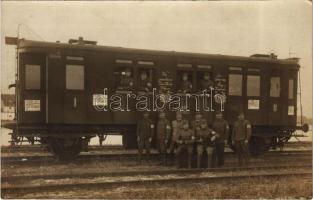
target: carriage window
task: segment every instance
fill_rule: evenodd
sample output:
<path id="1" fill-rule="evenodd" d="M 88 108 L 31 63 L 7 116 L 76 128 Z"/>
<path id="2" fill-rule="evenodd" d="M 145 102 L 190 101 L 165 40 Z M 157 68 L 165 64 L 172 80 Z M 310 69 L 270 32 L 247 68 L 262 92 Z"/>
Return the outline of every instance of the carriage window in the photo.
<path id="1" fill-rule="evenodd" d="M 193 66 L 191 64 L 183 63 L 178 63 L 177 66 L 180 67 L 186 68 L 190 68 Z"/>
<path id="2" fill-rule="evenodd" d="M 40 89 L 41 87 L 41 82 L 40 69 L 40 65 L 25 65 L 25 88 L 28 89 Z"/>
<path id="3" fill-rule="evenodd" d="M 248 75 L 247 78 L 247 96 L 260 96 L 260 76 L 255 75 L 251 76 L 253 75 Z"/>
<path id="4" fill-rule="evenodd" d="M 138 86 L 138 90 L 140 91 L 147 92 L 152 91 L 152 69 L 141 69 L 140 71 L 139 69 Z"/>
<path id="5" fill-rule="evenodd" d="M 66 89 L 73 90 L 84 90 L 84 66 L 82 65 L 66 65 Z"/>
<path id="6" fill-rule="evenodd" d="M 270 83 L 271 83 L 270 90 L 270 97 L 279 97 L 280 95 L 280 77 L 272 77 Z"/>
<path id="7" fill-rule="evenodd" d="M 132 64 L 133 63 L 132 60 L 118 59 L 114 61 L 118 64 Z"/>
<path id="8" fill-rule="evenodd" d="M 229 95 L 236 96 L 242 96 L 242 75 L 240 74 L 229 74 Z"/>
<path id="9" fill-rule="evenodd" d="M 193 88 L 192 81 L 192 71 L 181 71 L 178 73 L 179 83 L 180 83 L 178 87 L 178 91 L 183 93 L 187 93 L 191 92 L 192 88 Z"/>
<path id="10" fill-rule="evenodd" d="M 197 80 L 196 78 L 197 82 L 198 90 L 201 91 L 206 90 L 208 91 L 213 88 L 214 82 L 213 84 L 213 80 L 212 73 L 207 71 L 200 71 L 198 72 L 197 73 Z"/>
<path id="11" fill-rule="evenodd" d="M 293 99 L 294 97 L 294 80 L 293 79 L 289 79 L 289 87 L 288 85 L 289 89 L 288 96 L 289 99 Z"/>
<path id="12" fill-rule="evenodd" d="M 133 72 L 132 68 L 128 67 L 119 67 L 115 69 L 114 73 L 115 77 L 115 81 L 116 89 L 119 90 L 132 90 L 133 86 L 134 86 L 133 73 Z"/>
<path id="13" fill-rule="evenodd" d="M 138 64 L 141 65 L 154 65 L 154 62 L 150 61 L 138 61 Z"/>

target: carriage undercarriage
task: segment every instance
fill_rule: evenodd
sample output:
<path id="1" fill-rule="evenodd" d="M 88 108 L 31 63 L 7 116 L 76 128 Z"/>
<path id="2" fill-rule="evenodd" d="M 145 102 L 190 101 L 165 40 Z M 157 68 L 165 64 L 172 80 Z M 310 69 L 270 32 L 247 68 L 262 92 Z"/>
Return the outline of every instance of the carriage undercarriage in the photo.
<path id="1" fill-rule="evenodd" d="M 135 126 L 129 126 L 125 127 L 117 126 L 91 126 L 93 127 L 78 125 L 80 126 L 70 126 L 54 128 L 49 129 L 41 127 L 32 128 L 28 126 L 26 131 L 20 126 L 18 134 L 15 128 L 11 134 L 11 138 L 10 145 L 15 146 L 22 145 L 26 143 L 33 145 L 37 143 L 47 148 L 54 156 L 60 160 L 71 160 L 78 156 L 80 152 L 88 151 L 88 145 L 91 138 L 96 137 L 102 138 L 102 142 L 107 135 L 122 135 L 122 144 L 124 149 L 133 149 L 137 148 L 137 143 L 135 130 Z M 305 126 L 291 127 L 253 127 L 255 131 L 252 135 L 249 144 L 249 148 L 251 155 L 257 156 L 265 153 L 271 149 L 278 149 L 283 150 L 284 146 L 298 129 L 306 132 L 308 128 L 306 124 Z M 236 150 L 231 144 L 230 140 L 227 141 L 229 146 L 234 151 Z M 88 132 L 77 131 L 82 129 L 86 131 L 89 127 L 90 128 Z M 269 132 L 259 132 L 266 130 Z"/>

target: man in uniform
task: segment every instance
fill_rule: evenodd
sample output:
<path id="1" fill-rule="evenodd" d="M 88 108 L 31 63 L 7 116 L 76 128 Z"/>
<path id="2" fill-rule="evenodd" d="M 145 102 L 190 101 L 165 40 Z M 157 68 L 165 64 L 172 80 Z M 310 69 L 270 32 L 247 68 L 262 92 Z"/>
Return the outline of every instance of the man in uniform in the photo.
<path id="1" fill-rule="evenodd" d="M 245 165 L 249 163 L 249 154 L 248 143 L 250 139 L 251 135 L 251 125 L 249 121 L 244 118 L 244 114 L 242 113 L 241 112 L 238 116 L 238 120 L 235 122 L 232 133 L 232 142 L 234 146 L 235 144 L 236 152 L 238 157 L 239 165 L 242 166 L 243 162 L 243 157 L 245 161 Z"/>
<path id="2" fill-rule="evenodd" d="M 188 79 L 188 73 L 184 72 L 182 75 L 181 90 L 183 93 L 190 93 L 192 88 L 192 84 Z"/>
<path id="3" fill-rule="evenodd" d="M 226 120 L 223 119 L 223 115 L 222 112 L 217 112 L 216 115 L 216 117 L 212 127 L 214 131 L 218 134 L 218 136 L 215 143 L 216 143 L 216 150 L 217 162 L 217 166 L 220 167 L 224 165 L 224 152 L 225 144 L 227 144 L 227 142 L 229 131 L 229 126 Z"/>
<path id="4" fill-rule="evenodd" d="M 217 136 L 213 130 L 209 128 L 208 127 L 206 120 L 202 119 L 201 121 L 200 128 L 196 131 L 195 140 L 196 138 L 197 148 L 197 167 L 200 168 L 201 166 L 202 156 L 204 151 L 206 151 L 208 159 L 208 168 L 210 168 L 212 167 L 213 155 L 214 143 Z"/>
<path id="5" fill-rule="evenodd" d="M 149 79 L 148 80 L 147 72 L 144 70 L 142 70 L 140 74 L 139 88 L 138 86 L 139 91 L 143 92 L 147 92 L 151 91 L 152 87 L 152 85 Z"/>
<path id="6" fill-rule="evenodd" d="M 203 78 L 200 83 L 201 83 L 201 91 L 207 90 L 208 92 L 213 86 L 213 82 L 214 81 L 210 80 L 210 74 L 207 72 L 205 72 L 203 76 Z"/>
<path id="7" fill-rule="evenodd" d="M 143 115 L 143 119 L 140 121 L 139 122 L 137 126 L 137 138 L 138 146 L 139 160 L 140 164 L 142 160 L 142 155 L 144 148 L 145 150 L 147 155 L 147 159 L 149 159 L 150 153 L 150 147 L 153 136 L 154 130 L 154 125 L 150 119 L 149 118 L 149 113 L 147 112 L 146 111 Z"/>
<path id="8" fill-rule="evenodd" d="M 189 124 L 187 120 L 184 120 L 183 123 L 183 128 L 178 132 L 177 139 L 178 148 L 177 151 L 177 156 L 175 157 L 180 158 L 181 156 L 181 152 L 185 149 L 187 149 L 188 155 L 188 168 L 191 168 L 191 163 L 192 155 L 194 140 L 194 133 L 191 128 L 190 130 L 189 128 Z M 180 167 L 180 163 L 181 163 L 178 159 L 178 167 Z"/>
<path id="9" fill-rule="evenodd" d="M 132 90 L 134 83 L 133 79 L 131 75 L 131 71 L 130 68 L 126 68 L 125 71 L 125 76 L 123 76 L 121 77 L 120 88 L 124 90 Z"/>
<path id="10" fill-rule="evenodd" d="M 182 112 L 178 111 L 177 110 L 176 116 L 176 120 L 172 121 L 172 130 L 171 141 L 169 150 L 171 155 L 174 157 L 174 151 L 177 145 L 176 140 L 177 142 L 177 137 L 178 133 L 182 128 L 183 121 Z"/>
<path id="11" fill-rule="evenodd" d="M 105 141 L 104 134 L 98 134 L 99 140 L 99 145 L 102 146 L 104 139 Z"/>
<path id="12" fill-rule="evenodd" d="M 160 112 L 159 117 L 159 119 L 157 125 L 157 140 L 158 148 L 160 153 L 163 158 L 162 164 L 166 165 L 167 163 L 167 148 L 168 142 L 170 138 L 170 134 L 171 130 L 170 123 L 166 118 L 166 116 L 164 112 Z"/>
<path id="13" fill-rule="evenodd" d="M 194 132 L 199 129 L 200 129 L 200 125 L 202 117 L 202 114 L 200 112 L 196 112 L 195 114 L 195 118 L 192 122 L 192 128 Z"/>

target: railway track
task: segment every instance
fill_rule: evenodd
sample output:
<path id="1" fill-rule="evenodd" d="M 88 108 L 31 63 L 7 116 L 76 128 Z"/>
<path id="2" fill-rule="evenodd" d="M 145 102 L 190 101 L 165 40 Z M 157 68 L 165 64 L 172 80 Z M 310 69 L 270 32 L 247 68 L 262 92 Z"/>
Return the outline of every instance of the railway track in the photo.
<path id="1" fill-rule="evenodd" d="M 231 168 L 201 169 L 168 170 L 140 171 L 103 172 L 93 173 L 60 174 L 41 175 L 33 176 L 9 176 L 11 177 L 2 176 L 2 183 L 1 187 L 3 194 L 10 193 L 22 193 L 44 191 L 73 189 L 91 187 L 111 188 L 117 186 L 139 185 L 160 184 L 167 184 L 187 182 L 203 182 L 207 183 L 211 182 L 232 180 L 251 178 L 275 178 L 291 176 L 301 176 L 311 178 L 312 174 L 311 170 L 312 164 L 298 165 L 286 165 L 266 166 Z"/>
<path id="2" fill-rule="evenodd" d="M 48 150 L 46 147 L 39 145 L 22 145 L 18 146 L 2 146 L 1 149 L 1 153 L 7 153 L 24 152 L 48 152 Z M 121 150 L 124 148 L 120 145 L 106 145 L 102 146 L 88 146 L 89 150 L 93 151 L 112 150 Z"/>
<path id="3" fill-rule="evenodd" d="M 122 152 L 100 153 L 83 153 L 80 155 L 74 160 L 68 162 L 77 162 L 95 160 L 109 160 L 130 159 L 134 159 L 138 158 L 137 151 L 120 151 Z M 58 161 L 51 155 L 35 155 L 33 156 L 2 156 L 1 159 L 3 165 L 12 164 L 17 164 L 21 163 L 28 164 L 26 163 L 44 162 L 48 164 L 47 162 L 55 163 Z M 279 156 L 283 157 L 290 156 L 308 156 L 308 157 L 312 156 L 312 150 L 298 150 L 296 151 L 271 151 L 259 157 L 272 157 Z M 232 152 L 225 152 L 226 156 L 234 157 L 236 153 Z M 154 152 L 150 154 L 152 158 L 158 158 L 159 156 L 157 152 Z M 59 163 L 63 163 L 65 162 L 61 162 Z"/>
<path id="4" fill-rule="evenodd" d="M 39 145 L 22 145 L 18 146 L 2 146 L 1 149 L 1 153 L 6 153 L 25 152 L 46 152 L 47 150 L 48 149 L 43 146 Z M 88 147 L 90 151 L 94 151 L 111 150 L 124 150 L 123 146 L 119 145 L 111 145 L 97 146 L 93 146 L 93 145 Z M 312 142 L 310 141 L 303 141 L 301 142 L 290 142 L 285 145 L 285 148 L 289 148 L 290 147 L 294 148 L 299 147 L 312 147 Z"/>
<path id="5" fill-rule="evenodd" d="M 115 153 L 113 152 L 104 154 L 94 153 L 96 154 L 88 153 L 84 153 L 78 156 L 75 160 L 66 162 L 60 162 L 55 159 L 52 155 L 20 156 L 9 156 L 1 157 L 2 164 L 3 166 L 8 165 L 22 165 L 37 164 L 35 163 L 42 164 L 54 164 L 61 163 L 59 164 L 68 163 L 79 163 L 91 161 L 100 161 L 113 160 L 134 159 L 138 159 L 137 151 L 128 152 L 122 151 L 124 152 Z M 274 157 L 306 157 L 310 160 L 312 155 L 312 150 L 301 150 L 297 151 L 271 151 L 257 158 L 267 157 L 265 158 Z M 155 152 L 151 154 L 151 159 L 158 159 L 160 155 Z M 237 156 L 232 152 L 225 152 L 226 156 L 231 157 Z"/>

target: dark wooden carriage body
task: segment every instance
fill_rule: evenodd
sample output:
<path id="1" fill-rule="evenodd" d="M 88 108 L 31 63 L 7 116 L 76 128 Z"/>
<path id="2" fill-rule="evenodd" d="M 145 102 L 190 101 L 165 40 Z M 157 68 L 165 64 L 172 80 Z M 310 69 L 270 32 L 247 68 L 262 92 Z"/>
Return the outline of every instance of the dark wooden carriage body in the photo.
<path id="1" fill-rule="evenodd" d="M 217 78 L 225 81 L 225 88 L 226 99 L 224 115 L 232 127 L 238 112 L 243 111 L 253 127 L 253 136 L 264 138 L 261 144 L 268 144 L 280 138 L 289 137 L 297 128 L 297 89 L 299 65 L 297 59 L 279 59 L 272 55 L 257 55 L 246 57 L 175 52 L 171 51 L 159 51 L 101 46 L 83 43 L 73 44 L 32 41 L 22 39 L 17 42 L 18 53 L 17 108 L 17 122 L 14 128 L 18 135 L 27 135 L 38 136 L 42 138 L 76 138 L 87 137 L 99 134 L 123 134 L 125 144 L 131 144 L 135 137 L 136 122 L 141 118 L 141 112 L 136 111 L 131 103 L 132 112 L 125 112 L 97 111 L 94 106 L 94 95 L 104 94 L 104 88 L 107 88 L 106 95 L 110 96 L 116 93 L 117 87 L 117 74 L 127 68 L 131 69 L 134 82 L 133 93 L 138 94 L 139 70 L 147 70 L 151 79 L 153 87 L 158 88 L 160 83 L 165 74 L 172 84 L 170 87 L 173 94 L 179 90 L 181 73 L 186 72 L 188 73 L 193 85 L 192 93 L 197 93 L 201 75 L 206 71 L 211 74 L 212 79 L 216 84 Z M 214 119 L 214 112 L 205 112 L 204 114 L 210 125 Z M 167 112 L 168 118 L 173 121 L 176 112 Z M 157 119 L 157 112 L 152 112 L 153 121 Z M 192 108 L 187 118 L 192 118 L 194 112 Z"/>

